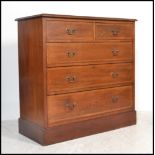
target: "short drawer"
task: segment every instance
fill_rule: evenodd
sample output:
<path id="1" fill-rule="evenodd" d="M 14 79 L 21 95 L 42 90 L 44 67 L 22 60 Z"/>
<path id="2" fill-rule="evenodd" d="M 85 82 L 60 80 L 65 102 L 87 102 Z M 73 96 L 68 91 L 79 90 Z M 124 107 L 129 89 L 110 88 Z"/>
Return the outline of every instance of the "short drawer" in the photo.
<path id="1" fill-rule="evenodd" d="M 50 94 L 58 94 L 64 92 L 71 92 L 84 90 L 88 90 L 92 88 L 97 88 L 114 84 L 124 83 L 127 82 L 131 82 L 133 77 L 132 73 L 133 73 L 132 67 L 132 63 L 124 63 L 120 64 L 116 64 L 96 65 L 83 66 L 71 67 L 63 67 L 51 68 L 47 69 L 47 93 Z"/>
<path id="2" fill-rule="evenodd" d="M 122 23 L 118 24 L 117 22 L 115 23 L 103 23 L 105 24 L 100 23 L 96 23 L 95 28 L 95 38 L 96 40 L 113 39 L 132 39 L 133 37 L 134 32 L 133 31 L 133 24 L 131 23 Z"/>
<path id="3" fill-rule="evenodd" d="M 93 117 L 99 115 L 109 113 L 115 113 L 125 111 L 125 110 L 133 108 L 133 91 L 132 86 L 126 86 L 122 87 L 119 87 L 89 91 L 74 93 L 72 93 L 64 95 L 59 95 L 47 96 L 48 116 L 48 124 L 59 123 L 71 121 L 76 121 L 83 118 L 84 119 Z"/>
<path id="4" fill-rule="evenodd" d="M 65 41 L 63 42 L 68 41 L 89 41 L 94 39 L 93 23 L 85 22 L 78 22 L 60 21 L 47 21 L 47 28 L 46 26 L 47 34 L 46 32 L 47 38 L 47 42 L 50 42 Z"/>
<path id="5" fill-rule="evenodd" d="M 106 62 L 119 61 L 131 61 L 132 59 L 133 54 L 132 53 L 132 43 L 130 42 L 111 42 L 109 43 L 48 43 L 47 46 L 47 65 L 48 67 L 57 66 L 77 65 L 82 64 L 94 64 Z"/>

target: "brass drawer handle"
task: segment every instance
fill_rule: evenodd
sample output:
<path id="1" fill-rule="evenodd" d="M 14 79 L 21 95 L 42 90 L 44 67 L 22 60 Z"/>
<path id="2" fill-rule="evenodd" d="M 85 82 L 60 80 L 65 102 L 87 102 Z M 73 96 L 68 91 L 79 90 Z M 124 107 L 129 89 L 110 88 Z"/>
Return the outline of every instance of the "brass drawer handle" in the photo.
<path id="1" fill-rule="evenodd" d="M 117 36 L 119 32 L 119 30 L 113 30 L 111 31 L 113 36 Z"/>
<path id="2" fill-rule="evenodd" d="M 119 73 L 115 72 L 112 72 L 111 74 L 113 79 L 114 78 L 115 78 L 119 76 Z"/>
<path id="3" fill-rule="evenodd" d="M 118 102 L 119 96 L 112 96 L 112 102 L 114 103 Z"/>
<path id="4" fill-rule="evenodd" d="M 68 35 L 72 35 L 78 30 L 71 28 L 66 28 L 66 32 Z"/>
<path id="5" fill-rule="evenodd" d="M 66 80 L 70 83 L 72 83 L 76 81 L 76 76 L 72 75 L 74 76 L 71 75 L 70 76 L 66 76 Z"/>
<path id="6" fill-rule="evenodd" d="M 70 58 L 74 57 L 76 54 L 76 52 L 67 52 L 67 56 Z"/>
<path id="7" fill-rule="evenodd" d="M 119 52 L 119 50 L 117 50 L 113 49 L 112 52 L 113 56 L 117 56 Z"/>
<path id="8" fill-rule="evenodd" d="M 65 102 L 64 106 L 68 109 L 71 110 L 73 110 L 75 108 L 76 104 L 72 102 Z"/>

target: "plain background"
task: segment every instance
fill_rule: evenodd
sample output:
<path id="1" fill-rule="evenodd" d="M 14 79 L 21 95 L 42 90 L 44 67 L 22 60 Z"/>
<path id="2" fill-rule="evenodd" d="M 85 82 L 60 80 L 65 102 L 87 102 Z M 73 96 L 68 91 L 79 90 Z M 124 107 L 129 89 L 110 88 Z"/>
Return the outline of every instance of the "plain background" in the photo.
<path id="1" fill-rule="evenodd" d="M 18 65 L 18 53 L 17 22 L 14 22 L 15 18 L 37 14 L 43 13 L 60 14 L 76 15 L 87 16 L 115 17 L 120 18 L 135 18 L 139 21 L 136 22 L 136 50 L 135 48 L 136 56 L 136 98 L 135 102 L 137 111 L 152 111 L 152 106 L 153 102 L 152 100 L 153 96 L 152 89 L 153 85 L 152 81 L 153 75 L 152 70 L 153 72 L 153 48 L 152 50 L 153 42 L 153 36 L 152 27 L 153 25 L 152 8 L 153 2 L 62 2 L 58 2 L 2 2 L 2 40 L 2 86 L 1 90 L 2 94 L 2 120 L 13 119 L 17 119 L 19 116 L 19 88 Z"/>

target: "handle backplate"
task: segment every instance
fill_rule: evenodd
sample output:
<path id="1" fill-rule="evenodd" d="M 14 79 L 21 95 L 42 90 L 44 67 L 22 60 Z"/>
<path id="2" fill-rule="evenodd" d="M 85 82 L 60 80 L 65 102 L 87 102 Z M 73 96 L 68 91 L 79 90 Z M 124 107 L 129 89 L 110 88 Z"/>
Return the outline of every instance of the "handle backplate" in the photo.
<path id="1" fill-rule="evenodd" d="M 76 77 L 75 75 L 68 75 L 70 76 L 66 76 L 65 79 L 70 83 L 71 83 L 75 82 L 77 78 Z"/>
<path id="2" fill-rule="evenodd" d="M 66 28 L 66 33 L 69 35 L 73 35 L 76 31 L 76 29 L 72 28 Z"/>
<path id="3" fill-rule="evenodd" d="M 76 54 L 76 52 L 72 51 L 68 52 L 67 51 L 67 56 L 70 58 L 74 57 Z"/>
<path id="4" fill-rule="evenodd" d="M 114 103 L 118 102 L 119 96 L 112 96 L 112 102 Z"/>
<path id="5" fill-rule="evenodd" d="M 75 108 L 76 104 L 77 103 L 71 102 L 65 102 L 64 105 L 68 110 L 73 110 Z"/>
<path id="6" fill-rule="evenodd" d="M 112 72 L 111 74 L 113 79 L 114 78 L 115 78 L 119 76 L 119 73 L 117 72 Z"/>
<path id="7" fill-rule="evenodd" d="M 113 36 L 118 36 L 118 34 L 120 31 L 116 29 L 112 29 L 111 31 Z"/>
<path id="8" fill-rule="evenodd" d="M 113 49 L 112 51 L 112 55 L 115 56 L 117 56 L 119 52 L 119 50 Z"/>

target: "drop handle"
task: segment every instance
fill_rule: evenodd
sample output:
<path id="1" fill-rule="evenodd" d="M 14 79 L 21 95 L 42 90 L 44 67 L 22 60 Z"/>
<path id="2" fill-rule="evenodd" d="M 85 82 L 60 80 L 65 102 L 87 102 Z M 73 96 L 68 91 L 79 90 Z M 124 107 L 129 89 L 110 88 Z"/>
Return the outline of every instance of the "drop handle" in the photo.
<path id="1" fill-rule="evenodd" d="M 67 56 L 70 58 L 74 57 L 76 54 L 76 52 L 72 51 L 68 52 L 67 51 Z"/>
<path id="2" fill-rule="evenodd" d="M 76 104 L 77 103 L 71 102 L 65 102 L 64 105 L 67 109 L 72 110 L 75 108 Z"/>
<path id="3" fill-rule="evenodd" d="M 117 36 L 120 31 L 118 30 L 111 30 L 113 36 Z"/>
<path id="4" fill-rule="evenodd" d="M 116 78 L 120 75 L 119 74 L 118 72 L 113 72 L 111 73 L 112 77 L 112 78 Z"/>
<path id="5" fill-rule="evenodd" d="M 70 76 L 66 76 L 65 78 L 67 82 L 71 83 L 75 82 L 77 78 L 76 77 L 75 75 L 68 75 Z"/>
<path id="6" fill-rule="evenodd" d="M 112 55 L 115 56 L 117 56 L 119 52 L 119 50 L 117 50 L 113 49 L 112 51 Z"/>
<path id="7" fill-rule="evenodd" d="M 112 102 L 114 103 L 118 102 L 119 98 L 119 96 L 112 96 Z"/>
<path id="8" fill-rule="evenodd" d="M 73 28 L 66 28 L 66 32 L 69 36 L 70 35 L 76 34 L 75 33 L 77 30 Z"/>

